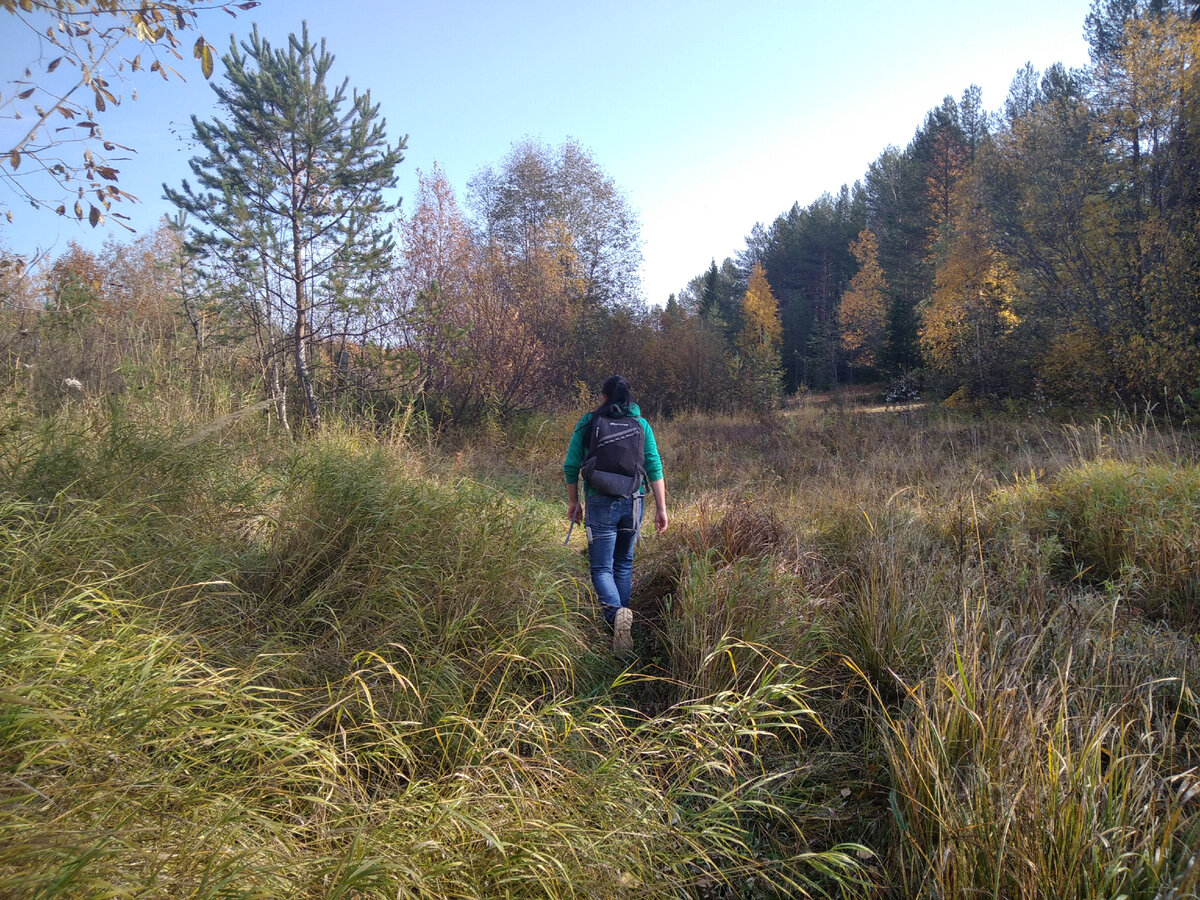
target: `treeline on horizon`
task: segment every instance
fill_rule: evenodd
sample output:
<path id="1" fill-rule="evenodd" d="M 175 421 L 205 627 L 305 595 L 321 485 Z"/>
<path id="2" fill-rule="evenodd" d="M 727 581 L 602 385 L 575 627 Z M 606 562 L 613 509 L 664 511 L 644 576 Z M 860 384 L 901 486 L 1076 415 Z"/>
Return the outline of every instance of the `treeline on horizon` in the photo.
<path id="1" fill-rule="evenodd" d="M 783 389 L 827 388 L 852 381 L 921 378 L 936 395 L 975 404 L 1012 399 L 1068 404 L 1110 403 L 1121 398 L 1195 407 L 1200 400 L 1200 74 L 1195 63 L 1200 45 L 1200 3 L 1096 0 L 1084 24 L 1093 64 L 1079 71 L 1054 65 L 1041 74 L 1028 65 L 1016 74 L 1002 111 L 986 114 L 977 86 L 931 110 L 906 148 L 887 147 L 858 184 L 781 214 L 767 229 L 756 225 L 742 252 L 697 276 L 675 302 L 732 332 L 739 327 L 740 303 L 755 264 L 761 265 L 780 309 Z"/>
<path id="2" fill-rule="evenodd" d="M 8 356 L 38 363 L 34 393 L 60 394 L 67 378 L 101 394 L 130 381 L 129 344 L 150 334 L 176 341 L 182 312 L 198 355 L 232 364 L 257 382 L 285 427 L 299 414 L 318 427 L 324 410 L 345 404 L 384 417 L 416 399 L 434 422 L 467 425 L 578 402 L 617 367 L 630 378 L 648 412 L 774 406 L 782 394 L 868 382 L 893 399 L 923 393 L 963 406 L 1150 403 L 1192 416 L 1200 403 L 1200 4 L 1193 0 L 1096 0 L 1085 22 L 1093 63 L 1084 69 L 1019 70 L 1001 111 L 986 112 L 977 86 L 931 110 L 906 148 L 885 148 L 861 181 L 753 228 L 742 251 L 700 273 L 662 307 L 647 307 L 639 290 L 639 222 L 620 190 L 587 150 L 569 138 L 556 148 L 526 138 L 471 180 L 464 207 L 439 168 L 421 175 L 410 213 L 384 203 L 405 143 L 390 144 L 370 95 L 325 83 L 333 58 L 304 32 L 277 49 L 257 33 L 225 54 L 226 84 L 216 87 L 222 118 L 194 124 L 194 183 L 165 187 L 181 216 L 155 234 L 127 244 L 109 243 L 99 257 L 73 245 L 35 280 L 4 268 L 0 296 L 14 321 Z"/>

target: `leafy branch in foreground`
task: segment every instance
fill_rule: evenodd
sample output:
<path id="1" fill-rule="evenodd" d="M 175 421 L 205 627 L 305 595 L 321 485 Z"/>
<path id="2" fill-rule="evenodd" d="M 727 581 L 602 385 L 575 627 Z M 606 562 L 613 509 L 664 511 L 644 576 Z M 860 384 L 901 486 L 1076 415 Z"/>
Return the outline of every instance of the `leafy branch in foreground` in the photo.
<path id="1" fill-rule="evenodd" d="M 180 33 L 194 28 L 198 10 L 222 9 L 231 15 L 259 6 L 258 0 L 205 2 L 198 0 L 126 3 L 109 0 L 0 0 L 0 10 L 17 19 L 31 41 L 30 56 L 36 59 L 8 83 L 12 90 L 0 92 L 0 118 L 18 123 L 0 143 L 0 183 L 36 209 L 55 205 L 58 215 L 73 213 L 77 221 L 86 218 L 93 227 L 105 222 L 105 212 L 120 220 L 129 217 L 111 211 L 113 203 L 138 199 L 118 186 L 119 170 L 111 163 L 128 157 L 106 157 L 115 151 L 132 152 L 132 148 L 105 137 L 97 115 L 120 103 L 119 85 L 145 67 L 169 81 L 169 76 L 184 77 L 163 59 L 182 60 Z M 214 69 L 213 47 L 199 34 L 191 50 L 207 80 Z M 82 156 L 68 159 L 67 146 L 82 147 Z M 138 46 L 132 55 L 125 52 L 130 38 Z M 13 221 L 12 208 L 6 210 L 7 220 Z M 141 54 L 149 56 L 145 66 Z"/>

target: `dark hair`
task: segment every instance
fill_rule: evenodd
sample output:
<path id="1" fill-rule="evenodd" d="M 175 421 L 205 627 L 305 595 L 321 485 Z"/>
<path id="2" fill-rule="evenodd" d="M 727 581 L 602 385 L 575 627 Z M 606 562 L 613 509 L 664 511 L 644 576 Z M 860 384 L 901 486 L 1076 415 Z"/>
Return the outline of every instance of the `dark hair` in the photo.
<path id="1" fill-rule="evenodd" d="M 625 378 L 619 375 L 612 375 L 602 385 L 601 391 L 605 400 L 596 411 L 597 414 L 608 415 L 617 417 L 629 414 L 631 405 L 635 402 L 629 386 Z"/>

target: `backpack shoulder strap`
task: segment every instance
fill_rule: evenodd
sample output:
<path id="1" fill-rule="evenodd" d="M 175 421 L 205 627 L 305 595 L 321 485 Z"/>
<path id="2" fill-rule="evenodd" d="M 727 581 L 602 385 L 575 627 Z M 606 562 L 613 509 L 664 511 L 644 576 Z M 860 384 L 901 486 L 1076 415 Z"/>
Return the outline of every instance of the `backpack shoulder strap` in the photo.
<path id="1" fill-rule="evenodd" d="M 594 428 L 595 412 L 590 412 L 584 415 L 582 422 L 583 430 L 583 454 L 585 458 L 590 452 L 591 439 Z"/>

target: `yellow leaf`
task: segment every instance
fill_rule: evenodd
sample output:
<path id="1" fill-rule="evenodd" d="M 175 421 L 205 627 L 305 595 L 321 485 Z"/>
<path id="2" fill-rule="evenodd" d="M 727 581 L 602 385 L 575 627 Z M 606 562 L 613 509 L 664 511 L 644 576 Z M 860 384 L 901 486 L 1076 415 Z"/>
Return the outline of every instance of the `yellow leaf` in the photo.
<path id="1" fill-rule="evenodd" d="M 11 166 L 14 171 L 18 168 L 21 160 L 21 156 L 18 150 L 11 150 L 9 157 Z"/>
<path id="2" fill-rule="evenodd" d="M 197 40 L 194 46 L 194 57 L 200 61 L 203 74 L 207 80 L 212 77 L 214 66 L 211 47 L 201 35 Z"/>

